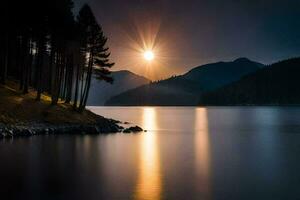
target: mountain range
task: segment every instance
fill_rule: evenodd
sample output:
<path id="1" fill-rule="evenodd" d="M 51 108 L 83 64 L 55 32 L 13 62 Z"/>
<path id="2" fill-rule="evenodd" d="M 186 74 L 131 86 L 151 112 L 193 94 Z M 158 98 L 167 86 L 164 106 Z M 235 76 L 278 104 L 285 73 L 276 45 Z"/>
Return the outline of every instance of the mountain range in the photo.
<path id="1" fill-rule="evenodd" d="M 300 95 L 299 91 L 300 81 L 299 74 L 300 76 L 300 57 L 282 61 L 266 67 L 252 74 L 250 74 L 235 82 L 210 92 L 205 93 L 200 96 L 199 104 L 202 105 L 300 105 Z"/>
<path id="2" fill-rule="evenodd" d="M 249 74 L 253 73 L 263 68 L 265 66 L 260 63 L 252 61 L 246 58 L 240 58 L 230 62 L 220 62 L 208 64 L 197 67 L 182 75 L 173 77 L 160 81 L 154 82 L 131 89 L 110 98 L 104 105 L 124 105 L 129 106 L 140 105 L 174 105 L 197 105 L 200 100 L 199 98 L 201 94 L 217 89 L 234 82 Z"/>
<path id="3" fill-rule="evenodd" d="M 112 76 L 114 80 L 113 84 L 110 84 L 103 81 L 99 80 L 94 76 L 92 79 L 92 82 L 89 94 L 87 105 L 92 106 L 101 106 L 111 97 L 126 91 L 149 83 L 151 81 L 146 78 L 142 76 L 138 75 L 126 70 L 121 70 L 123 71 L 118 71 L 112 72 L 111 76 Z"/>

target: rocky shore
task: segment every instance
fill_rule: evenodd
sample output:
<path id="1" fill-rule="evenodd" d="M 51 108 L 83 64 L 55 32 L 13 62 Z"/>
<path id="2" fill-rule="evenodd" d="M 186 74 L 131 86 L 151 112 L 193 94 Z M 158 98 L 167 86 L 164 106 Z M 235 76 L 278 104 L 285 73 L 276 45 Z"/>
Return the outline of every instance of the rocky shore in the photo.
<path id="1" fill-rule="evenodd" d="M 134 126 L 128 128 L 128 124 L 115 120 L 102 117 L 88 110 L 85 110 L 81 113 L 74 111 L 71 105 L 63 102 L 56 105 L 51 105 L 50 99 L 46 96 L 42 96 L 41 101 L 35 101 L 35 92 L 30 92 L 26 95 L 22 94 L 12 87 L 2 86 L 0 84 L 0 138 L 23 137 L 38 135 L 51 134 L 91 134 L 124 133 L 140 132 L 143 131 L 140 127 Z"/>
<path id="2" fill-rule="evenodd" d="M 107 123 L 95 124 L 82 124 L 84 125 L 76 124 L 68 124 L 60 125 L 56 124 L 56 125 L 45 123 L 34 123 L 23 125 L 10 125 L 0 124 L 0 139 L 6 138 L 21 137 L 28 137 L 38 135 L 49 135 L 72 134 L 74 135 L 79 134 L 83 135 L 87 134 L 92 135 L 98 134 L 121 133 L 134 133 L 141 132 L 144 130 L 138 126 L 128 127 L 130 128 L 125 128 L 119 125 L 113 120 L 107 119 Z"/>

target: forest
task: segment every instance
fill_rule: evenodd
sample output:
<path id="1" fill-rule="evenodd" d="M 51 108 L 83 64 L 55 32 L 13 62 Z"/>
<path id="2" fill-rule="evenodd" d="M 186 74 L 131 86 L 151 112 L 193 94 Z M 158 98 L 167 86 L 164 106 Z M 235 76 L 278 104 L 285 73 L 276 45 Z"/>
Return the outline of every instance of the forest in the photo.
<path id="1" fill-rule="evenodd" d="M 104 35 L 102 28 L 96 19 L 90 7 L 86 4 L 81 8 L 76 16 L 73 11 L 74 3 L 70 0 L 27 0 L 18 2 L 10 1 L 6 1 L 2 3 L 3 5 L 0 18 L 2 26 L 0 34 L 0 81 L 3 86 L 10 81 L 17 82 L 20 91 L 25 94 L 33 90 L 36 94 L 36 100 L 40 102 L 42 94 L 50 96 L 52 105 L 62 102 L 72 104 L 73 108 L 79 112 L 83 111 L 86 105 L 91 83 L 92 76 L 104 81 L 109 82 L 113 81 L 110 75 L 110 68 L 115 64 L 109 61 L 110 54 L 107 45 L 108 38 Z"/>

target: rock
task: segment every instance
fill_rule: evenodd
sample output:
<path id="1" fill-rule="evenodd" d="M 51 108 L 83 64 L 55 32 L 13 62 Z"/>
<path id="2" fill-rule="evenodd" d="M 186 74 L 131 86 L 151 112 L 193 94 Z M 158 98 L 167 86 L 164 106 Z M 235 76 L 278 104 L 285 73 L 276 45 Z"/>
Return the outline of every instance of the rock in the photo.
<path id="1" fill-rule="evenodd" d="M 144 130 L 142 128 L 138 126 L 133 126 L 135 127 L 130 127 L 123 130 L 123 133 L 134 133 L 141 132 Z"/>
<path id="2" fill-rule="evenodd" d="M 12 129 L 10 129 L 9 128 L 8 133 L 11 137 L 12 135 L 13 137 L 14 133 Z"/>
<path id="3" fill-rule="evenodd" d="M 122 122 L 118 120 L 111 119 L 107 119 L 111 122 L 117 124 L 122 124 Z"/>
<path id="4" fill-rule="evenodd" d="M 126 129 L 115 122 L 120 122 L 118 121 L 112 121 L 104 118 L 95 124 L 52 124 L 40 122 L 32 122 L 13 125 L 0 124 L 0 139 L 2 138 L 23 137 L 27 137 L 35 135 L 47 135 L 51 134 L 55 135 L 64 134 L 99 134 L 118 133 L 122 132 L 127 133 L 131 133 L 140 132 L 144 130 L 137 126 Z"/>
<path id="5" fill-rule="evenodd" d="M 101 130 L 99 126 L 95 126 L 97 133 L 101 134 Z"/>
<path id="6" fill-rule="evenodd" d="M 123 133 L 130 133 L 132 132 L 128 129 L 123 130 Z"/>

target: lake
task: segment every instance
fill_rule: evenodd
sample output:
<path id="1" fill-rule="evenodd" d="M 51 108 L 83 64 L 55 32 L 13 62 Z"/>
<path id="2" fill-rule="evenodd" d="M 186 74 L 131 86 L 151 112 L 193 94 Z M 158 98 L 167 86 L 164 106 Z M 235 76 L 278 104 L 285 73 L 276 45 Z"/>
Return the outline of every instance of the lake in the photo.
<path id="1" fill-rule="evenodd" d="M 300 199 L 300 108 L 296 107 L 210 107 L 206 108 L 186 107 L 89 107 L 96 113 L 111 118 L 136 124 L 147 130 L 147 132 L 136 134 L 114 134 L 91 136 L 86 135 L 36 136 L 28 138 L 20 138 L 0 140 L 0 194 L 5 199 L 85 199 L 92 200 L 106 199 L 110 200 L 117 199 L 123 200 L 130 199 L 152 200 L 175 199 L 183 200 L 196 199 Z"/>

